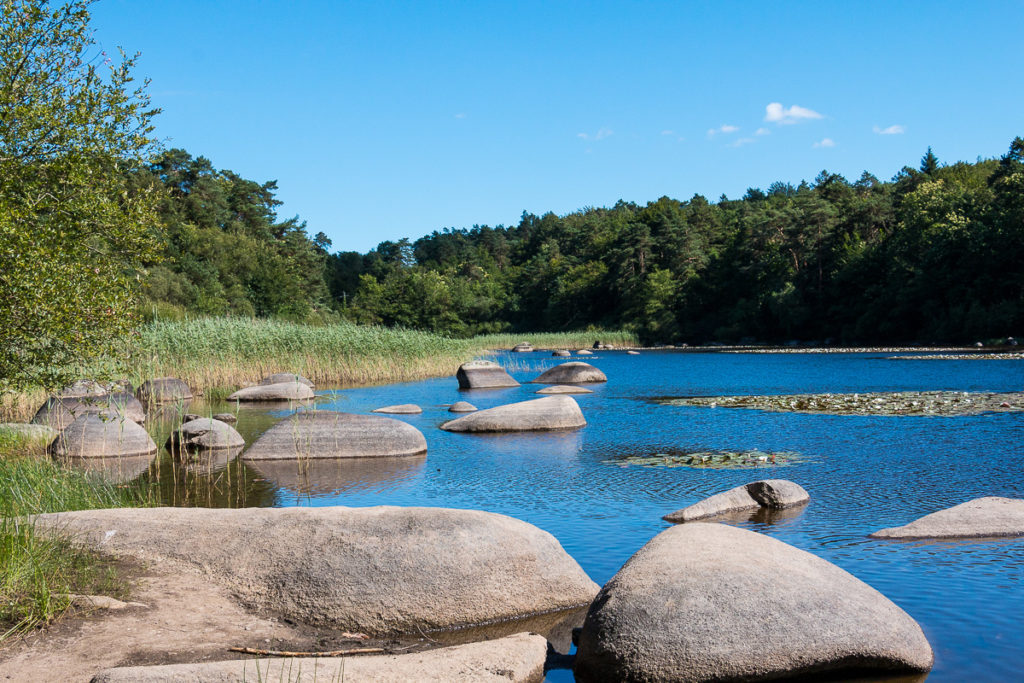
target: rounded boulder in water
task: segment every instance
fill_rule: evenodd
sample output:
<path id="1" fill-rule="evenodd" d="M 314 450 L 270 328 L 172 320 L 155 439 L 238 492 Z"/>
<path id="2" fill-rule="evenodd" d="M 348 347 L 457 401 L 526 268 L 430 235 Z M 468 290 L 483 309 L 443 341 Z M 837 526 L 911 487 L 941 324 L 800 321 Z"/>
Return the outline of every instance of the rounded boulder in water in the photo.
<path id="1" fill-rule="evenodd" d="M 532 383 L 559 384 L 598 383 L 607 382 L 607 377 L 601 370 L 585 362 L 575 361 L 557 365 L 549 369 L 534 379 Z"/>

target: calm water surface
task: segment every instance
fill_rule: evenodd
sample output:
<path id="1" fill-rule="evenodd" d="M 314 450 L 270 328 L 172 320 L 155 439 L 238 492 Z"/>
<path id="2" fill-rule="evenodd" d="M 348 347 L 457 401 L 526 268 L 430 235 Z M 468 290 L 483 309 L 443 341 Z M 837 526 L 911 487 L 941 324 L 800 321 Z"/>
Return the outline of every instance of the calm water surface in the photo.
<path id="1" fill-rule="evenodd" d="M 598 584 L 604 584 L 643 543 L 669 526 L 659 517 L 707 496 L 759 478 L 793 479 L 809 490 L 813 501 L 802 513 L 782 519 L 737 522 L 829 560 L 880 590 L 919 621 L 936 653 L 936 665 L 929 680 L 1019 680 L 1024 644 L 1024 540 L 985 542 L 884 542 L 867 539 L 867 534 L 985 494 L 1024 498 L 1024 414 L 996 414 L 957 418 L 829 416 L 770 413 L 752 410 L 660 405 L 651 399 L 663 396 L 921 390 L 1020 391 L 1024 382 L 1022 361 L 893 361 L 880 354 L 741 354 L 658 351 L 635 356 L 609 351 L 585 359 L 604 370 L 610 381 L 578 399 L 589 426 L 572 433 L 482 436 L 442 432 L 437 426 L 452 417 L 444 404 L 466 399 L 481 408 L 532 398 L 539 386 L 460 392 L 454 377 L 379 387 L 319 392 L 318 408 L 361 413 L 393 403 L 418 403 L 424 414 L 396 417 L 416 426 L 427 436 L 427 459 L 316 463 L 302 472 L 294 463 L 248 466 L 228 459 L 174 467 L 166 454 L 143 476 L 158 480 L 165 502 L 181 505 L 328 506 L 412 505 L 483 509 L 520 518 L 552 533 Z M 751 470 L 721 470 L 627 466 L 621 458 L 670 451 L 707 449 L 797 451 L 806 459 L 793 466 Z M 538 354 L 498 354 L 497 359 L 522 383 L 561 360 Z M 238 429 L 250 443 L 289 410 L 240 408 Z M 230 409 L 223 405 L 190 407 L 204 414 Z M 549 681 L 571 681 L 570 672 L 551 672 Z M 169 422 L 153 427 L 161 443 L 170 428 Z"/>

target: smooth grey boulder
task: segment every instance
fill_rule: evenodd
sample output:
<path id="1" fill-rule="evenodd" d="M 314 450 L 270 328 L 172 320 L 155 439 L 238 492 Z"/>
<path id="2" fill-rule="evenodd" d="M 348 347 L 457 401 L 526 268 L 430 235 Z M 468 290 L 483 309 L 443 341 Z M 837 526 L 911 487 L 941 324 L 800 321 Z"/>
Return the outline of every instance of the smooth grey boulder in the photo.
<path id="1" fill-rule="evenodd" d="M 51 453 L 58 457 L 73 457 L 78 458 L 149 455 L 156 453 L 157 447 L 146 430 L 135 422 L 122 418 L 106 418 L 93 413 L 87 413 L 77 418 L 60 433 L 50 446 Z"/>
<path id="2" fill-rule="evenodd" d="M 476 360 L 462 364 L 456 374 L 460 389 L 498 388 L 520 386 L 519 382 L 515 380 L 497 363 L 485 360 Z"/>
<path id="3" fill-rule="evenodd" d="M 547 655 L 547 641 L 543 636 L 529 633 L 521 633 L 498 639 L 405 654 L 311 659 L 284 658 L 235 660 L 154 666 L 122 667 L 105 670 L 93 678 L 91 683 L 237 683 L 261 681 L 286 681 L 290 683 L 306 683 L 340 681 L 352 683 L 540 683 L 544 678 L 544 669 Z"/>
<path id="4" fill-rule="evenodd" d="M 543 398 L 514 403 L 479 411 L 442 424 L 440 429 L 455 432 L 500 432 L 558 430 L 576 429 L 585 426 L 586 422 L 577 403 L 570 396 L 549 396 Z"/>
<path id="5" fill-rule="evenodd" d="M 549 369 L 534 379 L 532 383 L 557 384 L 596 383 L 608 381 L 606 375 L 599 369 L 585 362 L 573 361 L 574 362 L 563 363 Z"/>
<path id="6" fill-rule="evenodd" d="M 213 419 L 218 420 L 227 424 L 232 425 L 236 423 L 238 419 L 236 414 L 232 413 L 219 413 L 212 415 Z"/>
<path id="7" fill-rule="evenodd" d="M 478 411 L 476 407 L 470 403 L 465 401 L 457 401 L 449 406 L 449 412 L 457 413 L 472 412 Z"/>
<path id="8" fill-rule="evenodd" d="M 50 397 L 38 410 L 32 420 L 33 424 L 47 425 L 58 430 L 64 429 L 78 417 L 90 413 L 112 418 L 123 417 L 138 423 L 145 422 L 146 412 L 141 402 L 130 393 L 122 392 L 97 396 L 64 397 Z"/>
<path id="9" fill-rule="evenodd" d="M 0 435 L 10 435 L 19 440 L 35 444 L 48 445 L 58 435 L 58 430 L 47 425 L 20 423 L 0 423 Z"/>
<path id="10" fill-rule="evenodd" d="M 330 411 L 304 411 L 282 420 L 265 432 L 242 456 L 247 460 L 273 460 L 303 458 L 336 458 L 421 455 L 427 452 L 425 436 L 415 427 L 399 420 L 373 415 L 361 415 Z"/>
<path id="11" fill-rule="evenodd" d="M 224 509 L 188 508 L 124 508 L 47 514 L 34 517 L 36 528 L 66 534 L 78 543 L 115 555 L 197 572 L 229 591 L 245 608 L 308 625 L 378 635 L 426 632 L 517 618 L 588 604 L 599 589 L 551 535 L 525 522 L 498 514 L 471 510 L 379 506 L 363 508 L 320 507 Z"/>
<path id="12" fill-rule="evenodd" d="M 276 401 L 295 401 L 308 400 L 315 397 L 315 393 L 312 388 L 300 382 L 283 382 L 274 384 L 262 384 L 244 388 L 237 391 L 228 396 L 227 400 L 232 401 L 255 402 L 265 401 L 269 402 Z"/>
<path id="13" fill-rule="evenodd" d="M 927 672 L 933 664 L 932 650 L 917 622 L 876 590 L 831 563 L 765 535 L 723 524 L 693 523 L 668 528 L 642 547 L 603 588 L 590 608 L 580 634 L 574 672 L 579 683 L 634 681 L 669 682 L 758 681 L 801 676 Z"/>
<path id="14" fill-rule="evenodd" d="M 577 351 L 577 355 L 583 355 L 588 356 L 593 355 L 593 352 L 587 349 L 581 349 Z"/>
<path id="15" fill-rule="evenodd" d="M 555 350 L 552 354 L 553 357 L 567 357 L 572 356 L 568 350 Z"/>
<path id="16" fill-rule="evenodd" d="M 399 405 L 395 405 L 387 406 L 375 409 L 371 412 L 377 413 L 392 414 L 420 414 L 424 411 L 418 405 L 412 404 L 401 404 Z"/>
<path id="17" fill-rule="evenodd" d="M 97 381 L 89 379 L 80 379 L 65 387 L 57 393 L 57 397 L 62 397 L 73 398 L 89 396 L 101 396 L 110 393 L 107 387 Z"/>
<path id="18" fill-rule="evenodd" d="M 1001 497 L 980 497 L 952 507 L 929 514 L 903 526 L 883 529 L 871 534 L 872 538 L 900 539 L 1014 537 L 1024 536 L 1024 499 L 1017 499 Z"/>
<path id="19" fill-rule="evenodd" d="M 535 350 L 530 343 L 524 341 L 514 346 L 511 350 L 513 352 L 531 352 Z"/>
<path id="20" fill-rule="evenodd" d="M 190 400 L 193 396 L 191 389 L 183 380 L 171 377 L 149 379 L 141 385 L 136 392 L 136 397 L 144 403 L 165 403 Z"/>
<path id="21" fill-rule="evenodd" d="M 595 393 L 591 390 L 580 386 L 562 385 L 554 385 L 540 389 L 534 393 L 547 395 L 556 394 L 586 394 Z"/>
<path id="22" fill-rule="evenodd" d="M 752 482 L 706 498 L 694 504 L 664 516 L 665 521 L 680 523 L 729 514 L 735 512 L 760 508 L 783 509 L 806 504 L 810 499 L 809 493 L 799 485 L 789 480 L 774 479 Z"/>
<path id="23" fill-rule="evenodd" d="M 282 383 L 299 382 L 311 388 L 315 388 L 313 382 L 306 377 L 293 373 L 282 372 L 280 373 L 272 373 L 259 382 L 260 385 L 268 385 Z"/>
<path id="24" fill-rule="evenodd" d="M 218 420 L 209 418 L 198 418 L 182 423 L 178 429 L 172 431 L 165 446 L 171 451 L 183 450 L 185 451 L 226 449 L 239 448 L 245 445 L 244 438 L 231 426 Z"/>

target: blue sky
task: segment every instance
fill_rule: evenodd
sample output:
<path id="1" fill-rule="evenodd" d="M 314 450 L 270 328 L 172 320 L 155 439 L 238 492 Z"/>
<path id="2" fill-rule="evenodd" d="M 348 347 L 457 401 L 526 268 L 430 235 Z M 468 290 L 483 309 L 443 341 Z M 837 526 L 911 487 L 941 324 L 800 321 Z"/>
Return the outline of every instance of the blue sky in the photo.
<path id="1" fill-rule="evenodd" d="M 156 126 L 166 145 L 180 147 L 255 181 L 278 180 L 281 217 L 301 216 L 312 234 L 326 232 L 337 250 L 366 251 L 385 239 L 417 238 L 439 228 L 517 223 L 522 211 L 564 213 L 588 206 L 610 206 L 620 199 L 642 203 L 666 196 L 740 197 L 748 187 L 813 179 L 823 168 L 856 179 L 864 169 L 886 180 L 906 164 L 915 165 L 930 144 L 942 162 L 1002 155 L 1015 135 L 1024 135 L 1024 2 L 408 2 L 102 1 L 93 6 L 93 24 L 102 47 L 142 52 L 137 74 L 150 77 L 154 102 L 164 110 Z"/>

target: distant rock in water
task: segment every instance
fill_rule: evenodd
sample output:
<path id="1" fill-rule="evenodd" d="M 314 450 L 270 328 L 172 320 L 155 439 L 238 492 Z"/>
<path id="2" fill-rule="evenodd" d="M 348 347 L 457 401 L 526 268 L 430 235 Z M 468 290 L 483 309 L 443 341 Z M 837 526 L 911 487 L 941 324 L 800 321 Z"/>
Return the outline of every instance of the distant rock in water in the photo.
<path id="1" fill-rule="evenodd" d="M 549 369 L 534 379 L 533 383 L 555 384 L 598 383 L 607 381 L 606 375 L 599 369 L 587 363 L 576 361 L 558 365 Z"/>
<path id="2" fill-rule="evenodd" d="M 193 399 L 192 391 L 185 382 L 177 378 L 163 377 L 148 380 L 141 385 L 135 394 L 142 403 L 165 403 Z"/>
<path id="3" fill-rule="evenodd" d="M 579 429 L 587 424 L 575 400 L 568 396 L 550 396 L 543 398 L 509 404 L 476 412 L 441 425 L 442 430 L 457 432 L 504 432 Z"/>
<path id="4" fill-rule="evenodd" d="M 421 455 L 427 452 L 426 440 L 422 433 L 413 426 L 399 420 L 373 415 L 362 415 L 330 411 L 304 411 L 283 419 L 264 433 L 242 456 L 247 460 L 271 460 L 305 458 L 336 458 Z"/>
<path id="5" fill-rule="evenodd" d="M 212 415 L 213 419 L 218 420 L 227 424 L 232 425 L 237 423 L 237 416 L 233 413 L 220 413 Z"/>
<path id="6" fill-rule="evenodd" d="M 457 413 L 472 412 L 478 411 L 476 407 L 470 403 L 465 401 L 459 401 L 452 404 L 449 408 L 449 412 Z"/>
<path id="7" fill-rule="evenodd" d="M 105 418 L 93 413 L 88 413 L 77 418 L 59 434 L 49 448 L 54 456 L 79 458 L 148 455 L 156 453 L 157 447 L 146 430 L 135 422 L 122 418 Z"/>
<path id="8" fill-rule="evenodd" d="M 883 529 L 871 534 L 871 538 L 908 539 L 931 539 L 1018 537 L 1024 536 L 1024 499 L 1017 499 L 1001 497 L 982 497 L 942 510 L 929 514 L 903 526 Z"/>
<path id="9" fill-rule="evenodd" d="M 763 681 L 817 676 L 837 680 L 874 675 L 928 672 L 933 664 L 933 652 L 918 623 L 875 589 L 827 561 L 762 534 L 722 524 L 696 523 L 676 526 L 663 531 L 641 548 L 602 589 L 590 608 L 578 639 L 574 676 L 581 683 Z"/>
<path id="10" fill-rule="evenodd" d="M 511 350 L 513 352 L 532 352 L 534 349 L 530 343 L 524 341 L 514 346 Z"/>
<path id="11" fill-rule="evenodd" d="M 553 357 L 570 357 L 571 353 L 567 350 L 555 350 L 552 354 Z"/>
<path id="12" fill-rule="evenodd" d="M 260 385 L 267 385 L 283 383 L 298 382 L 304 384 L 310 388 L 314 388 L 314 383 L 310 380 L 300 375 L 293 373 L 274 373 L 266 377 L 259 382 Z"/>
<path id="13" fill-rule="evenodd" d="M 568 385 L 555 385 L 551 386 L 545 387 L 534 393 L 547 395 L 556 394 L 588 394 L 595 393 L 591 390 L 583 387 Z"/>
<path id="14" fill-rule="evenodd" d="M 461 365 L 456 374 L 460 389 L 470 389 L 514 387 L 521 385 L 515 380 L 497 363 L 485 360 L 474 360 Z"/>
<path id="15" fill-rule="evenodd" d="M 627 355 L 640 355 L 640 353 L 639 351 L 631 350 L 627 350 Z"/>
<path id="16" fill-rule="evenodd" d="M 593 352 L 589 350 L 585 349 L 581 349 L 577 351 L 577 355 L 586 356 L 588 356 L 593 355 Z"/>
<path id="17" fill-rule="evenodd" d="M 371 412 L 377 413 L 394 414 L 420 414 L 423 412 L 420 406 L 413 404 L 402 404 L 400 405 L 395 405 L 387 406 L 375 409 Z"/>
<path id="18" fill-rule="evenodd" d="M 308 400 L 315 397 L 315 392 L 307 385 L 300 382 L 284 382 L 275 384 L 257 385 L 241 389 L 228 396 L 227 400 L 244 402 L 277 401 L 295 401 Z"/>
<path id="19" fill-rule="evenodd" d="M 51 397 L 41 406 L 32 419 L 32 423 L 50 426 L 58 430 L 64 429 L 78 417 L 87 414 L 96 414 L 111 418 L 123 417 L 138 423 L 145 422 L 146 413 L 142 403 L 131 394 L 123 392 L 108 395 L 71 397 Z"/>
<path id="20" fill-rule="evenodd" d="M 185 422 L 172 432 L 167 441 L 166 446 L 172 452 L 179 451 L 210 450 L 238 448 L 246 445 L 243 437 L 231 426 L 218 420 L 209 418 L 199 418 Z"/>
<path id="21" fill-rule="evenodd" d="M 799 485 L 791 481 L 779 479 L 752 482 L 709 497 L 701 501 L 663 517 L 665 521 L 676 523 L 689 522 L 729 514 L 735 512 L 760 508 L 781 509 L 804 505 L 810 500 L 809 494 Z"/>

